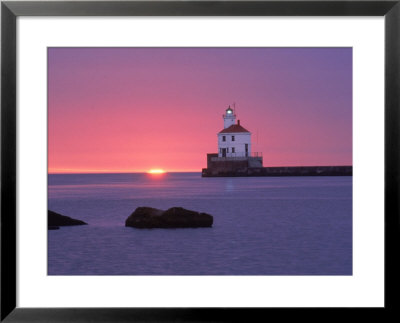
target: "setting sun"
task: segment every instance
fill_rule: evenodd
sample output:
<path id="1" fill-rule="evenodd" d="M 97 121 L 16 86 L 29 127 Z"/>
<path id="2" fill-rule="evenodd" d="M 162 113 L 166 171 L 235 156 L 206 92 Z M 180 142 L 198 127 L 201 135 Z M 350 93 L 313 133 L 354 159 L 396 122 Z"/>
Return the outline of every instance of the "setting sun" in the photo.
<path id="1" fill-rule="evenodd" d="M 150 174 L 162 174 L 166 172 L 162 169 L 151 169 L 147 172 Z"/>

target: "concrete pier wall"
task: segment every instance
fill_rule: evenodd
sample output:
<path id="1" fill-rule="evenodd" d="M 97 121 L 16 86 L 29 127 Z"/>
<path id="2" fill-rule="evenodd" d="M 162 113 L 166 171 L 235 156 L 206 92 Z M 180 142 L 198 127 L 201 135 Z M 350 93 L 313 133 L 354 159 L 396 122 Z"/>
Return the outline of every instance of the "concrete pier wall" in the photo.
<path id="1" fill-rule="evenodd" d="M 207 168 L 202 169 L 202 177 L 217 177 L 260 176 L 340 176 L 352 176 L 352 166 L 299 166 L 277 167 L 262 167 L 262 157 L 226 157 L 224 158 L 218 157 L 218 154 L 207 154 Z"/>
<path id="2" fill-rule="evenodd" d="M 272 177 L 283 176 L 352 176 L 352 166 L 306 166 L 284 167 L 263 167 L 259 168 L 243 167 L 237 168 L 230 164 L 229 167 L 223 168 L 204 168 L 202 171 L 202 177 L 217 177 L 260 176 L 268 176 Z"/>

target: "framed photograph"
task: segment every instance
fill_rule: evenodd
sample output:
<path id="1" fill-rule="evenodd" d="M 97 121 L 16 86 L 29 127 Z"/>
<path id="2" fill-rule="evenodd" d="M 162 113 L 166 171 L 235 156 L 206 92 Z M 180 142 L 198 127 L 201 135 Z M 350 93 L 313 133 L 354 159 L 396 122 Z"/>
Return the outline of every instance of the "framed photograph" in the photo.
<path id="1" fill-rule="evenodd" d="M 72 1 L 2 1 L 2 73 L 1 136 L 2 140 L 1 253 L 1 319 L 7 322 L 36 321 L 68 322 L 101 321 L 246 321 L 255 315 L 267 317 L 272 311 L 310 315 L 310 310 L 335 314 L 348 307 L 380 318 L 397 310 L 393 293 L 397 288 L 399 232 L 398 184 L 399 34 L 399 1 Z"/>

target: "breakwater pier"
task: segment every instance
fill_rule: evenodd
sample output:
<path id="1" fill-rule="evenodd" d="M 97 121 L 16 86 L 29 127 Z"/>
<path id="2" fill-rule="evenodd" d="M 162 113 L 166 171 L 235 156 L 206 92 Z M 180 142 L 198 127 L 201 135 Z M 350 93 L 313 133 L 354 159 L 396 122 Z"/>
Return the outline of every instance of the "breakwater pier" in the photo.
<path id="1" fill-rule="evenodd" d="M 296 166 L 292 167 L 273 167 L 251 168 L 242 168 L 234 170 L 215 170 L 206 168 L 202 169 L 202 177 L 230 177 L 263 176 L 268 176 L 272 177 L 287 176 L 352 176 L 352 166 Z"/>
<path id="2" fill-rule="evenodd" d="M 202 168 L 202 177 L 230 177 L 263 176 L 277 177 L 282 176 L 352 176 L 352 166 L 348 165 L 344 166 L 309 166 L 267 167 L 262 167 L 262 159 L 259 157 L 232 158 L 234 157 L 221 158 L 216 154 L 207 154 L 207 168 Z"/>

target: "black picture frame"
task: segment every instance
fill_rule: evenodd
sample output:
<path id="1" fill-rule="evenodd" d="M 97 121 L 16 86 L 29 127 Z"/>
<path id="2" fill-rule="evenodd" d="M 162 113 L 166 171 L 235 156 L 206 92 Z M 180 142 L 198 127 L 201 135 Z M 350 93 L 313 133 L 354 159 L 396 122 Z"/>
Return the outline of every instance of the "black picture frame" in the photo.
<path id="1" fill-rule="evenodd" d="M 390 1 L 383 0 L 375 1 L 273 1 L 263 0 L 261 1 L 85 1 L 2 1 L 1 6 L 1 321 L 10 322 L 181 322 L 225 321 L 229 322 L 238 321 L 242 322 L 263 321 L 271 319 L 273 315 L 280 315 L 279 320 L 283 319 L 288 315 L 296 315 L 296 319 L 313 319 L 325 315 L 330 318 L 346 319 L 343 314 L 347 315 L 354 311 L 369 318 L 382 320 L 384 315 L 392 315 L 397 311 L 399 284 L 399 234 L 400 230 L 399 209 L 399 155 L 400 61 L 400 0 Z M 16 19 L 20 16 L 384 16 L 385 22 L 385 304 L 384 308 L 355 308 L 349 309 L 325 308 L 166 308 L 16 308 L 17 291 L 16 286 L 16 192 L 17 186 L 16 175 L 16 81 L 16 44 L 17 40 Z"/>

